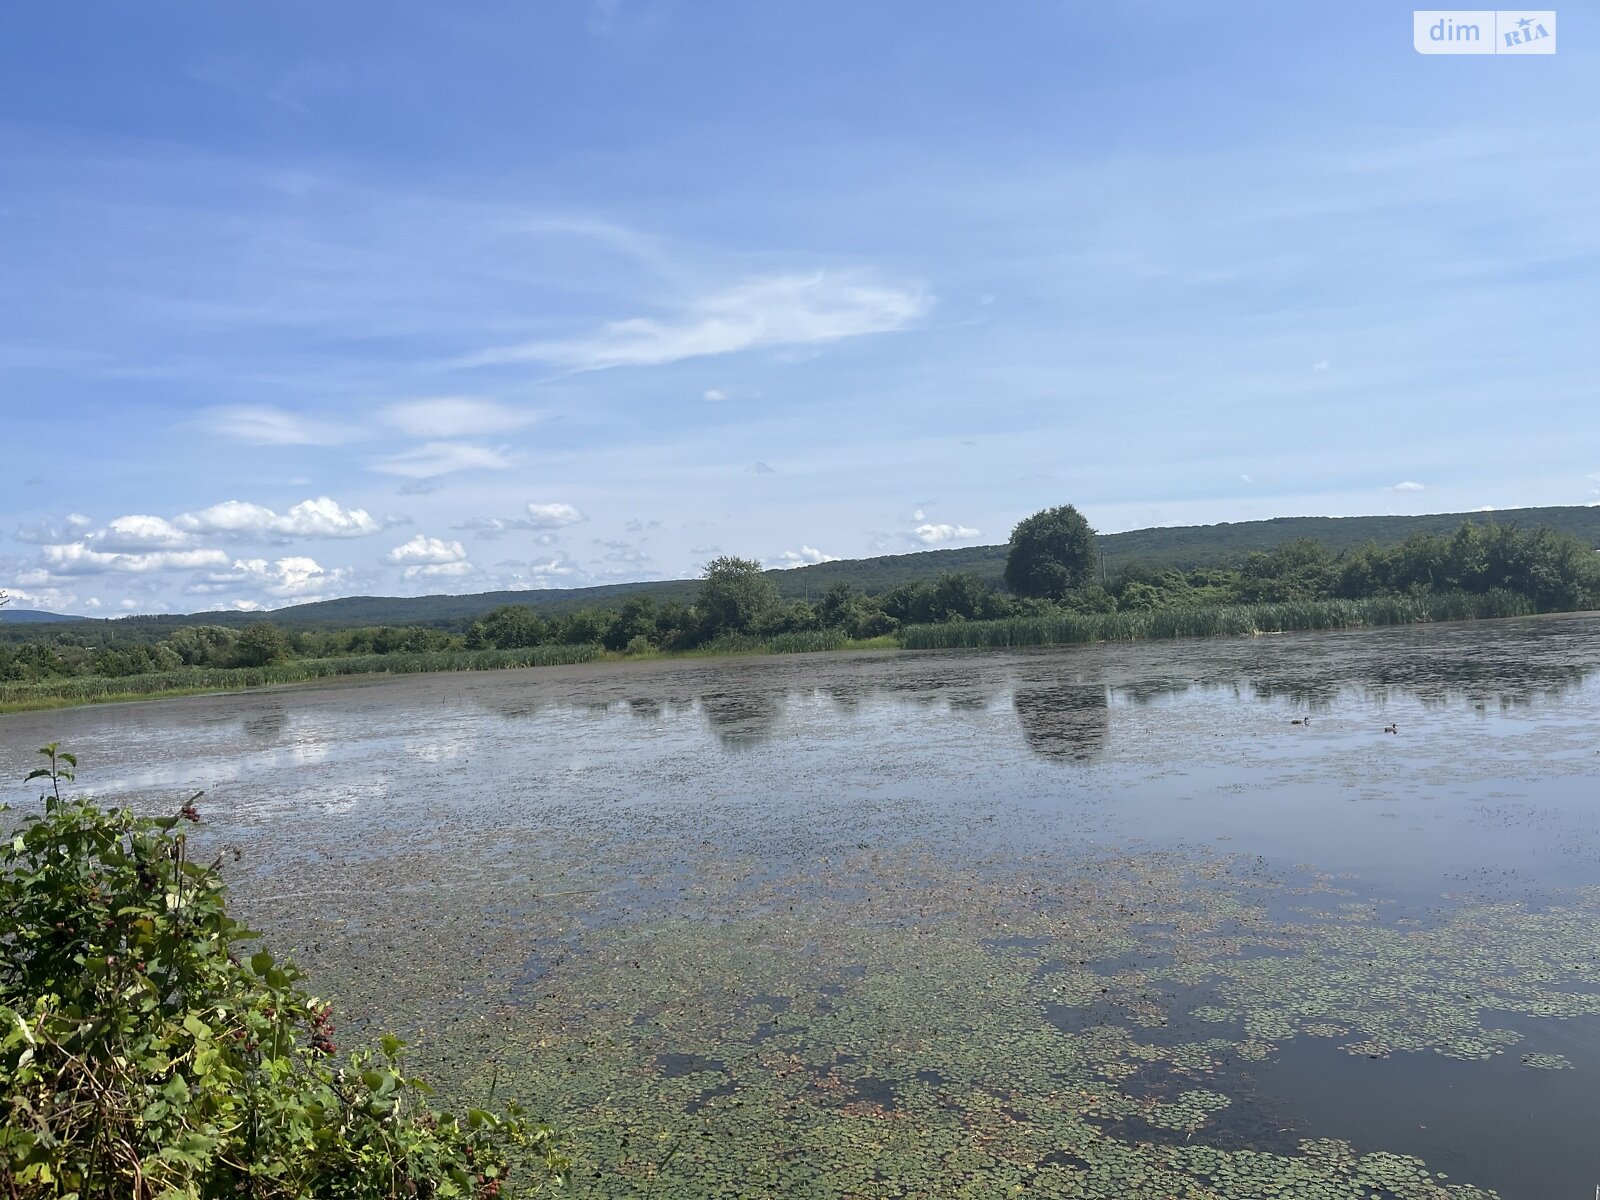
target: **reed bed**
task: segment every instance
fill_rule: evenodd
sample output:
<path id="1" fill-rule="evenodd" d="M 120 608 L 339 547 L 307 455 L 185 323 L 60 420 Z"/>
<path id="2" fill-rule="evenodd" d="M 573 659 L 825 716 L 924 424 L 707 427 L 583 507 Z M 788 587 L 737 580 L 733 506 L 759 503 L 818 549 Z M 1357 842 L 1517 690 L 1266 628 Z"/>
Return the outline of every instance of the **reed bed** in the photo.
<path id="1" fill-rule="evenodd" d="M 173 671 L 118 677 L 77 677 L 27 683 L 0 684 L 0 705 L 24 705 L 33 701 L 83 701 L 174 692 L 244 689 L 350 675 L 381 673 L 399 674 L 475 670 L 487 670 L 583 663 L 598 659 L 604 652 L 597 644 L 547 645 L 515 649 L 385 654 L 296 660 L 260 667 L 236 668 L 185 668 Z"/>
<path id="2" fill-rule="evenodd" d="M 771 637 L 766 644 L 767 653 L 782 654 L 834 651 L 845 648 L 849 639 L 841 629 L 792 632 Z"/>
<path id="3" fill-rule="evenodd" d="M 1187 638 L 1236 637 L 1299 631 L 1390 626 L 1446 620 L 1463 620 L 1530 615 L 1536 610 L 1528 599 L 1506 590 L 1480 594 L 1450 593 L 1427 595 L 1296 601 L 1281 603 L 1087 614 L 1065 612 L 1052 616 L 912 625 L 901 630 L 902 643 L 906 649 L 989 648 Z"/>

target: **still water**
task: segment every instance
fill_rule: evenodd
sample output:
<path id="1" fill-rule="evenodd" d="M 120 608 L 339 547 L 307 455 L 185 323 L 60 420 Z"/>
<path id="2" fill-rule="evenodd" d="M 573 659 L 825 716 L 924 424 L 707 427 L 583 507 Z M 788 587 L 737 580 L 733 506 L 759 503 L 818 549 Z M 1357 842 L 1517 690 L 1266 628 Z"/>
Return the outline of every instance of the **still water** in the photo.
<path id="1" fill-rule="evenodd" d="M 594 1195 L 1214 1195 L 1590 1197 L 1600 1179 L 1600 803 L 1600 618 L 1584 616 L 1376 631 L 1006 653 L 970 652 L 698 660 L 391 679 L 0 717 L 0 773 L 19 781 L 37 745 L 56 739 L 80 755 L 80 783 L 97 795 L 156 812 L 204 789 L 205 836 L 245 850 L 233 877 L 244 914 L 299 959 L 355 1025 L 399 1028 L 447 1089 L 473 1101 L 492 1076 L 575 1132 Z"/>

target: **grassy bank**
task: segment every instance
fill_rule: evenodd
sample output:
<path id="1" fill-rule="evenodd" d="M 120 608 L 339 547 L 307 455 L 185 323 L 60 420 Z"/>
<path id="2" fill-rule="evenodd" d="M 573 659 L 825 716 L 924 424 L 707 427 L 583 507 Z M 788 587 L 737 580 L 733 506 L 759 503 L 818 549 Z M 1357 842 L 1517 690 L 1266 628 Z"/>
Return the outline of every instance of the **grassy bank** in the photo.
<path id="1" fill-rule="evenodd" d="M 1504 590 L 1480 594 L 1452 593 L 1428 596 L 1320 600 L 1093 614 L 1063 613 L 1042 617 L 911 625 L 894 635 L 854 640 L 837 630 L 792 633 L 766 639 L 728 634 L 693 650 L 634 656 L 652 659 L 800 653 L 851 650 L 997 648 L 1214 637 L 1235 637 L 1288 632 L 1361 628 L 1532 615 L 1537 609 L 1527 598 Z M 473 671 L 625 660 L 628 656 L 590 644 L 491 650 L 407 653 L 296 660 L 255 668 L 194 668 L 126 677 L 79 677 L 32 683 L 0 684 L 0 713 L 249 689 L 351 675 Z"/>
<path id="2" fill-rule="evenodd" d="M 1532 615 L 1535 610 L 1531 602 L 1513 592 L 1498 591 L 1481 594 L 1452 593 L 1419 597 L 1379 597 L 1353 600 L 1333 599 L 1267 604 L 1165 609 L 1097 614 L 1064 613 L 1045 617 L 914 625 L 901 630 L 901 643 L 906 649 L 997 648 L 1104 642 L 1240 636 L 1288 632 L 1390 626 L 1449 620 L 1463 620 Z"/>
<path id="3" fill-rule="evenodd" d="M 852 640 L 839 631 L 814 631 L 761 639 L 733 634 L 691 651 L 629 656 L 592 644 L 541 646 L 520 649 L 406 653 L 295 660 L 254 668 L 187 668 L 166 672 L 118 677 L 78 677 L 31 683 L 0 684 L 0 713 L 27 711 L 244 690 L 363 674 L 404 674 L 507 669 L 624 660 L 628 658 L 707 657 L 740 654 L 783 654 L 847 650 L 879 650 L 899 648 L 894 636 Z"/>
<path id="4" fill-rule="evenodd" d="M 0 684 L 0 712 L 90 703 L 104 703 L 145 697 L 239 690 L 352 675 L 382 673 L 397 674 L 489 670 L 584 663 L 604 657 L 605 652 L 596 645 L 555 645 L 514 649 L 368 655 L 321 659 L 297 659 L 261 667 L 219 668 L 193 667 L 158 673 L 116 677 L 77 677 L 31 683 Z"/>

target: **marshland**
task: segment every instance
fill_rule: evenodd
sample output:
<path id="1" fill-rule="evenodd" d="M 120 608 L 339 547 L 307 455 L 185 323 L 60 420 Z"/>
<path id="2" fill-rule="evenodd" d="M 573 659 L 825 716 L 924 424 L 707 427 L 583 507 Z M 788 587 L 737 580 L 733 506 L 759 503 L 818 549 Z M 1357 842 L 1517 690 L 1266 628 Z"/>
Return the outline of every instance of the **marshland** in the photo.
<path id="1" fill-rule="evenodd" d="M 44 740 L 76 750 L 80 785 L 98 801 L 155 813 L 202 789 L 196 847 L 238 846 L 227 874 L 233 911 L 306 970 L 352 1037 L 393 1029 L 451 1105 L 515 1095 L 571 1138 L 574 1194 L 613 1197 L 1038 1195 L 1068 1197 L 1538 1197 L 1587 1195 L 1600 1174 L 1592 1123 L 1600 1064 L 1600 810 L 1595 807 L 1600 617 L 1577 614 L 1249 638 L 998 650 L 612 661 L 460 674 L 323 681 L 291 690 L 10 715 L 0 725 L 0 773 L 18 780 Z"/>

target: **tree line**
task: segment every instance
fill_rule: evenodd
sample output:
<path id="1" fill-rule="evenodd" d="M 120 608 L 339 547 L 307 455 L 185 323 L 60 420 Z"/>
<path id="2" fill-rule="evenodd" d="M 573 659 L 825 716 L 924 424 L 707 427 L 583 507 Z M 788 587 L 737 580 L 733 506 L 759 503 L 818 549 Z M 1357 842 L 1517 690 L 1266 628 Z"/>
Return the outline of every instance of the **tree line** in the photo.
<path id="1" fill-rule="evenodd" d="M 969 572 L 948 572 L 933 580 L 900 583 L 873 594 L 839 583 L 815 600 L 781 600 L 770 573 L 754 560 L 724 555 L 708 564 L 693 602 L 657 602 L 645 593 L 628 596 L 618 605 L 545 616 L 526 605 L 502 604 L 459 630 L 382 626 L 335 630 L 284 630 L 266 620 L 241 629 L 204 625 L 183 627 L 164 636 L 97 640 L 101 636 L 64 631 L 0 648 L 0 681 L 33 681 L 76 676 L 123 677 L 189 667 L 250 667 L 297 659 L 525 648 L 546 645 L 594 645 L 626 655 L 734 647 L 791 635 L 826 634 L 857 640 L 890 638 L 909 625 L 1084 613 L 1128 612 L 1311 600 L 1506 592 L 1525 598 L 1536 611 L 1570 611 L 1600 604 L 1600 554 L 1575 538 L 1549 530 L 1467 521 L 1451 535 L 1416 534 L 1397 544 L 1333 551 L 1310 538 L 1250 554 L 1234 566 L 1185 569 L 1132 563 L 1102 579 L 1094 531 L 1073 506 L 1043 510 L 1021 521 L 1012 534 L 1000 588 Z"/>

